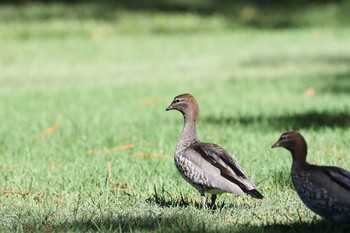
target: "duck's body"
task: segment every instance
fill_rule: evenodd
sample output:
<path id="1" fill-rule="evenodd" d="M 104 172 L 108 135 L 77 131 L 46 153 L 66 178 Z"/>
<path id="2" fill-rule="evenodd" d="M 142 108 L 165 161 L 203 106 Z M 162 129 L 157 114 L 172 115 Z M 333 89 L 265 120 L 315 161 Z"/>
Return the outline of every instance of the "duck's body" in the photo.
<path id="1" fill-rule="evenodd" d="M 292 182 L 300 198 L 306 206 L 317 214 L 326 219 L 342 223 L 350 223 L 350 172 L 338 167 L 313 165 L 306 162 L 307 149 L 307 145 L 302 135 L 296 132 L 292 131 L 283 134 L 273 147 L 283 147 L 291 151 L 293 159 L 291 172 Z"/>
<path id="2" fill-rule="evenodd" d="M 205 192 L 212 193 L 212 205 L 214 205 L 216 199 L 216 195 L 226 192 L 241 195 L 247 193 L 256 198 L 262 199 L 264 197 L 257 191 L 255 186 L 244 174 L 236 160 L 225 150 L 216 144 L 208 143 L 204 143 L 199 140 L 196 133 L 196 121 L 199 111 L 198 105 L 194 97 L 188 94 L 184 94 L 176 97 L 167 110 L 175 109 L 183 113 L 184 119 L 184 127 L 175 151 L 174 161 L 177 168 L 183 178 L 196 188 L 202 196 L 202 208 L 205 208 Z"/>
<path id="3" fill-rule="evenodd" d="M 350 173 L 343 169 L 336 167 L 332 167 L 312 165 L 309 164 L 300 168 L 293 168 L 291 174 L 293 184 L 300 198 L 306 206 L 319 215 L 327 219 L 339 222 L 350 222 Z"/>
<path id="4" fill-rule="evenodd" d="M 214 194 L 220 194 L 226 192 L 242 195 L 246 192 L 255 197 L 262 197 L 256 190 L 256 188 L 252 182 L 247 179 L 236 160 L 225 150 L 216 144 L 197 142 L 181 150 L 177 150 L 174 157 L 175 165 L 185 179 L 191 183 L 200 193 L 207 192 Z"/>

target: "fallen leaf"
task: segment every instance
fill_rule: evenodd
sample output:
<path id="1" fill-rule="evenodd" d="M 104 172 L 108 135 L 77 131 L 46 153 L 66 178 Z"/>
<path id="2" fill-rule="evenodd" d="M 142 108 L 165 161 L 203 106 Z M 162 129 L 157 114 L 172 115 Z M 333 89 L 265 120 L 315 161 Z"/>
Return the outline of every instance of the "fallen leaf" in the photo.
<path id="1" fill-rule="evenodd" d="M 29 223 L 28 223 L 24 225 L 27 230 L 32 230 L 33 229 L 33 225 Z"/>
<path id="2" fill-rule="evenodd" d="M 51 170 L 53 170 L 57 167 L 55 167 L 55 162 L 53 161 L 51 161 L 51 166 L 50 164 Z"/>
<path id="3" fill-rule="evenodd" d="M 308 98 L 314 96 L 315 92 L 315 89 L 312 87 L 310 87 L 304 90 L 304 97 Z"/>
<path id="4" fill-rule="evenodd" d="M 40 138 L 48 135 L 59 129 L 61 126 L 58 124 L 56 124 L 47 129 L 43 131 L 39 134 L 34 137 L 36 138 Z"/>
<path id="5" fill-rule="evenodd" d="M 342 156 L 341 155 L 338 157 L 338 161 L 342 160 Z"/>

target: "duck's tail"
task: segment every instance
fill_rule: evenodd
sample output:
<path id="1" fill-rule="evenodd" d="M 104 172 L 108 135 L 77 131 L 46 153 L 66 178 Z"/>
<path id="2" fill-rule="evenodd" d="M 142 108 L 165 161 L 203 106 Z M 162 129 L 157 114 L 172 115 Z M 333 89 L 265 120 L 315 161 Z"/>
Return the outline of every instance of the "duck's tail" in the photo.
<path id="1" fill-rule="evenodd" d="M 250 190 L 245 190 L 245 192 L 255 198 L 259 199 L 263 199 L 264 197 L 258 190 L 254 189 Z"/>

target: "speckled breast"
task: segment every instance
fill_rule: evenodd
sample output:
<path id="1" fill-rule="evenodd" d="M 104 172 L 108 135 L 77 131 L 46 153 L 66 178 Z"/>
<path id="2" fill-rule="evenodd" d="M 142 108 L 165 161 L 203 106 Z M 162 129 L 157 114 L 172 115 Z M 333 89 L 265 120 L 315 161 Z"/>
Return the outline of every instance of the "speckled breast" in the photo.
<path id="1" fill-rule="evenodd" d="M 174 158 L 174 162 L 178 170 L 184 179 L 192 185 L 198 190 L 201 192 L 205 190 L 206 188 L 206 184 L 208 183 L 208 179 L 197 167 L 194 163 L 184 156 L 183 156 L 181 152 L 176 152 Z"/>
<path id="2" fill-rule="evenodd" d="M 300 198 L 305 205 L 317 214 L 327 219 L 331 219 L 334 211 L 333 207 L 336 201 L 337 200 L 329 196 L 326 189 L 321 187 L 316 187 L 309 179 L 310 173 L 303 171 L 292 171 L 292 181 L 297 192 Z"/>

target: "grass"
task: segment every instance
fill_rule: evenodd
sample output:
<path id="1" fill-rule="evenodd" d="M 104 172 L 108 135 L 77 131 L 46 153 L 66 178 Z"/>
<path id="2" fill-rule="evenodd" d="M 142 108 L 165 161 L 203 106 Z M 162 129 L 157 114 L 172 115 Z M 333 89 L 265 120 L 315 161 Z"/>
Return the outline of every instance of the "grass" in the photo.
<path id="1" fill-rule="evenodd" d="M 30 2 L 19 4 L 1 4 L 0 11 L 0 39 L 4 40 L 21 39 L 41 39 L 50 37 L 57 38 L 68 38 L 72 37 L 95 38 L 108 37 L 116 33 L 121 34 L 167 34 L 203 32 L 223 32 L 234 29 L 249 28 L 274 29 L 297 28 L 347 27 L 350 19 L 350 1 L 340 1 L 325 3 L 314 3 L 304 4 L 292 1 L 287 4 L 275 2 L 275 4 L 263 4 L 258 1 L 239 1 L 235 2 L 223 1 L 219 4 L 210 0 L 194 0 L 186 1 L 180 0 L 158 1 L 152 1 L 147 2 L 141 1 L 104 1 L 84 3 L 78 3 L 66 5 L 58 2 L 47 4 L 30 4 Z M 23 22 L 27 24 L 23 28 Z"/>
<path id="2" fill-rule="evenodd" d="M 0 155 L 0 190 L 29 190 L 31 194 L 0 194 L 0 231 L 61 231 L 182 232 L 346 232 L 349 228 L 322 221 L 301 203 L 291 184 L 289 172 L 291 160 L 289 153 L 281 149 L 270 150 L 270 146 L 284 131 L 294 129 L 301 131 L 309 143 L 309 162 L 339 166 L 349 170 L 350 110 L 350 67 L 349 28 L 312 28 L 281 30 L 260 30 L 244 29 L 212 31 L 203 30 L 189 33 L 122 33 L 110 22 L 57 20 L 63 37 L 52 32 L 51 21 L 26 24 L 22 22 L 0 22 L 0 49 Z M 173 163 L 172 156 L 183 123 L 179 113 L 164 111 L 174 96 L 186 92 L 193 93 L 202 108 L 197 130 L 201 140 L 218 143 L 235 155 L 242 167 L 266 197 L 263 201 L 226 194 L 219 196 L 217 209 L 204 211 L 199 208 L 199 194 L 180 177 Z M 121 150 L 112 148 L 133 143 L 133 148 Z M 112 182 L 128 183 L 127 190 L 122 189 Z M 140 154 L 159 155 L 152 157 L 136 157 Z M 29 32 L 30 36 L 24 38 L 22 32 Z M 86 34 L 79 34 L 79 30 L 85 30 Z M 112 172 L 108 173 L 108 161 Z"/>

